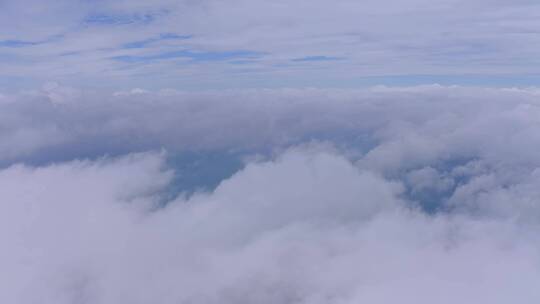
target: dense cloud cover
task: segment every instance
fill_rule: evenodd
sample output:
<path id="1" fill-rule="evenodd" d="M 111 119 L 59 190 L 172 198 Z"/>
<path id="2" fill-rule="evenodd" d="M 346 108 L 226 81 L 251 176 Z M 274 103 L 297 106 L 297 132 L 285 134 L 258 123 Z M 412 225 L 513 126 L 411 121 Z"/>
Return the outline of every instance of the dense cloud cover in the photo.
<path id="1" fill-rule="evenodd" d="M 540 260 L 539 226 L 540 204 L 540 91 L 533 89 L 495 89 L 431 86 L 404 88 L 379 87 L 362 90 L 251 90 L 201 93 L 132 91 L 112 93 L 83 91 L 50 84 L 39 91 L 0 96 L 0 236 L 0 303 L 35 303 L 330 303 L 526 303 L 539 300 Z M 239 154 L 245 165 L 214 189 L 169 197 L 178 169 L 168 161 L 169 157 L 195 151 Z"/>

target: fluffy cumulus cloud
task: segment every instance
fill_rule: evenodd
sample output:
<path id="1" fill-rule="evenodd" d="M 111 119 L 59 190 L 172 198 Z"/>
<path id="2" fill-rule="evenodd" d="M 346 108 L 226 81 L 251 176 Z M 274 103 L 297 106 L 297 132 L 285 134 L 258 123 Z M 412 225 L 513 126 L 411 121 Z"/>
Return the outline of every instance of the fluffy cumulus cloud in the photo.
<path id="1" fill-rule="evenodd" d="M 0 99 L 0 249 L 0 303 L 110 304 L 115 303 L 322 303 L 329 304 L 368 303 L 527 303 L 540 300 L 537 286 L 540 279 L 540 156 L 540 92 L 535 89 L 494 89 L 432 86 L 401 88 L 378 87 L 362 90 L 250 90 L 198 93 L 136 90 L 112 93 L 79 90 L 51 84 L 38 91 L 3 95 Z M 233 153 L 244 164 L 207 191 L 177 192 L 178 174 L 195 175 L 197 170 L 170 161 L 187 153 Z M 188 162 L 205 162 L 209 159 L 196 157 Z M 211 171 L 224 165 L 217 161 Z"/>

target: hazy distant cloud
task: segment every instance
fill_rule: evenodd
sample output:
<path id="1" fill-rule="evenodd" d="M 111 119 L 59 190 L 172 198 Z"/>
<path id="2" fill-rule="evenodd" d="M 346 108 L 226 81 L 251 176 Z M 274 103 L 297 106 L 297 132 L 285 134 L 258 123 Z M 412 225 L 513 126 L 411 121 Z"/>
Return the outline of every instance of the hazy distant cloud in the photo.
<path id="1" fill-rule="evenodd" d="M 304 57 L 292 59 L 292 61 L 299 62 L 322 61 L 327 61 L 342 60 L 343 58 L 336 57 L 320 56 L 306 56 L 308 57 Z"/>
<path id="2" fill-rule="evenodd" d="M 20 47 L 0 49 L 1 77 L 24 77 L 38 84 L 49 80 L 62 81 L 77 85 L 110 86 L 125 86 L 129 82 L 154 88 L 175 87 L 201 88 L 228 87 L 265 87 L 280 79 L 278 86 L 356 86 L 363 77 L 398 76 L 401 83 L 408 83 L 410 77 L 430 75 L 434 79 L 456 75 L 468 75 L 474 79 L 456 78 L 456 82 L 463 84 L 473 81 L 496 83 L 499 76 L 537 74 L 535 58 L 540 46 L 536 40 L 538 25 L 538 4 L 528 1 L 514 1 L 510 4 L 492 0 L 473 1 L 451 0 L 438 1 L 410 0 L 391 4 L 378 1 L 341 1 L 337 3 L 325 1 L 234 1 L 230 2 L 210 1 L 27 1 L 23 4 L 5 0 L 0 10 L 0 44 Z M 240 67 L 233 62 L 221 61 L 186 63 L 181 56 L 165 56 L 160 63 L 152 59 L 161 54 L 178 54 L 182 52 L 192 54 L 226 54 L 244 52 L 266 55 L 259 60 L 245 63 Z M 164 33 L 189 39 L 156 39 Z M 1 61 L 6 56 L 15 56 L 18 60 Z M 135 61 L 117 60 L 113 58 L 139 58 Z M 324 69 L 325 73 L 312 74 L 313 69 Z M 515 84 L 530 83 L 512 77 Z M 242 59 L 242 55 L 224 59 Z M 61 37 L 51 42 L 51 37 Z M 383 78 L 379 82 L 391 82 Z M 294 66 L 287 65 L 293 60 Z"/>
<path id="3" fill-rule="evenodd" d="M 516 149 L 512 146 L 535 147 L 540 144 L 536 131 L 539 92 L 535 89 L 519 90 L 430 86 L 395 89 L 382 87 L 362 90 L 237 90 L 225 92 L 188 93 L 170 90 L 154 92 L 137 89 L 131 91 L 111 93 L 75 89 L 50 83 L 38 91 L 4 96 L 0 105 L 1 129 L 0 160 L 4 163 L 16 160 L 48 159 L 67 160 L 77 157 L 92 157 L 110 153 L 114 154 L 165 148 L 171 151 L 226 149 L 259 151 L 279 148 L 310 140 L 326 140 L 355 148 L 365 154 L 362 166 L 386 172 L 411 168 L 427 163 L 456 159 L 464 161 L 480 158 L 495 162 L 537 162 L 540 158 L 530 149 Z"/>

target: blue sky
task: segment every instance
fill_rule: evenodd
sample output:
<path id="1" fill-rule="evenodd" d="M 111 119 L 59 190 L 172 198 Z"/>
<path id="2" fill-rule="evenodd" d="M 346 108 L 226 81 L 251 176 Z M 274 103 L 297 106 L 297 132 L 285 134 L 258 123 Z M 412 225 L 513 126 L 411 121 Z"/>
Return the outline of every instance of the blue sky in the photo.
<path id="1" fill-rule="evenodd" d="M 51 81 L 74 86 L 121 88 L 140 87 L 149 89 L 170 88 L 191 90 L 267 87 L 355 87 L 376 84 L 401 85 L 439 83 L 444 84 L 502 86 L 529 86 L 537 84 L 540 46 L 540 5 L 534 1 L 519 0 L 509 3 L 493 0 L 464 1 L 458 0 L 354 1 L 350 0 L 332 1 L 256 1 L 238 0 L 228 2 L 207 0 L 199 1 L 86 1 L 9 1 L 0 3 L 0 90 L 37 86 Z"/>

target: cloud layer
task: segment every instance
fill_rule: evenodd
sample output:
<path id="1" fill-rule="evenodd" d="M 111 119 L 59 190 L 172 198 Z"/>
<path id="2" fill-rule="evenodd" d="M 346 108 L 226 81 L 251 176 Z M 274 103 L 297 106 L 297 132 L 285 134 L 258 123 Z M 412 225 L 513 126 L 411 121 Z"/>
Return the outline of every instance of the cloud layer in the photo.
<path id="1" fill-rule="evenodd" d="M 252 303 L 354 303 L 366 301 L 372 303 L 431 303 L 531 301 L 540 298 L 536 286 L 539 279 L 537 222 L 521 225 L 488 217 L 479 219 L 466 215 L 445 214 L 430 216 L 409 207 L 401 197 L 403 186 L 366 171 L 360 170 L 345 158 L 330 152 L 300 149 L 290 151 L 270 162 L 254 163 L 221 184 L 215 191 L 173 201 L 166 208 L 154 209 L 156 193 L 171 176 L 163 167 L 162 154 L 145 154 L 93 162 L 73 162 L 36 169 L 18 166 L 0 172 L 2 208 L 1 217 L 3 246 L 0 279 L 5 287 L 0 294 L 2 302 L 31 303 Z M 516 195 L 504 197 L 509 205 L 520 196 Z"/>
<path id="2" fill-rule="evenodd" d="M 535 59 L 539 49 L 538 33 L 539 7 L 534 1 L 521 0 L 510 3 L 496 0 L 445 0 L 436 2 L 423 0 L 389 1 L 362 1 L 342 0 L 337 2 L 297 0 L 293 1 L 177 1 L 116 1 L 106 0 L 48 1 L 30 0 L 23 3 L 7 0 L 0 5 L 0 54 L 0 87 L 27 87 L 53 80 L 71 84 L 104 87 L 146 86 L 151 88 L 178 87 L 193 89 L 297 86 L 354 87 L 360 84 L 397 83 L 404 85 L 437 81 L 456 84 L 481 83 L 492 85 L 511 82 L 520 85 L 534 84 L 538 63 Z"/>
<path id="3" fill-rule="evenodd" d="M 139 90 L 111 93 L 84 91 L 51 84 L 41 90 L 0 97 L 0 185 L 0 303 L 98 303 L 329 303 L 488 303 L 533 302 L 539 299 L 540 259 L 539 230 L 540 198 L 540 106 L 537 89 L 495 89 L 433 86 L 402 88 L 379 87 L 361 90 L 247 90 L 216 93 L 150 92 Z M 198 151 L 238 155 L 245 164 L 211 190 L 171 196 L 180 169 L 185 175 L 197 174 L 195 167 L 174 166 L 169 158 Z M 219 161 L 213 170 L 220 170 Z"/>
<path id="4" fill-rule="evenodd" d="M 328 140 L 337 144 L 344 143 L 353 146 L 369 159 L 367 166 L 390 170 L 443 160 L 480 158 L 495 162 L 538 162 L 538 157 L 534 152 L 540 141 L 536 131 L 539 91 L 535 89 L 501 89 L 431 86 L 400 88 L 379 87 L 357 90 L 286 89 L 278 90 L 239 90 L 199 93 L 191 93 L 169 90 L 150 92 L 139 89 L 123 92 L 109 93 L 81 90 L 50 84 L 40 90 L 12 95 L 6 94 L 0 99 L 1 127 L 0 161 L 7 162 L 18 160 L 68 160 L 73 158 L 165 148 L 174 151 L 197 150 L 256 150 L 273 149 L 311 140 Z M 531 149 L 515 149 L 513 145 L 531 147 Z"/>

